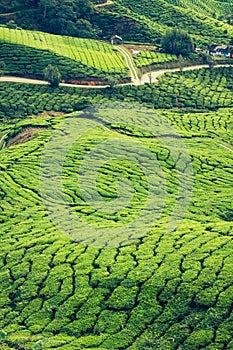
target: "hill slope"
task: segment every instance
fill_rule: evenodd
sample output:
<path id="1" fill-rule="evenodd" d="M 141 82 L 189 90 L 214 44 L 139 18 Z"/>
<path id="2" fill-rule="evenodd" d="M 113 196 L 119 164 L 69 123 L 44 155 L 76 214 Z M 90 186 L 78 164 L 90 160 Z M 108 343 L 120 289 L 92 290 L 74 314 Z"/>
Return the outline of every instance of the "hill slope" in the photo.
<path id="1" fill-rule="evenodd" d="M 227 43 L 233 35 L 232 20 L 233 0 L 223 1 L 208 0 L 207 2 L 186 0 L 178 0 L 174 1 L 170 0 L 144 0 L 137 2 L 130 0 L 119 0 L 107 3 L 106 6 L 96 6 L 87 1 L 80 1 L 70 2 L 66 6 L 62 2 L 56 5 L 56 1 L 44 7 L 38 2 L 29 1 L 26 5 L 19 1 L 6 3 L 2 1 L 2 12 L 15 10 L 17 6 L 20 10 L 16 16 L 17 22 L 23 27 L 31 25 L 42 30 L 46 30 L 52 33 L 74 35 L 80 37 L 109 38 L 113 34 L 117 33 L 124 36 L 126 40 L 146 42 L 154 43 L 158 44 L 162 35 L 168 28 L 177 27 L 187 30 L 196 40 L 198 44 L 209 44 L 215 42 L 223 42 Z M 85 6 L 85 12 L 80 10 L 82 2 Z M 6 21 L 7 17 L 2 17 L 2 21 Z M 28 16 L 28 9 L 33 10 Z M 56 16 L 57 23 L 53 22 Z"/>
<path id="2" fill-rule="evenodd" d="M 128 17 L 144 25 L 147 34 L 145 39 L 148 41 L 154 40 L 153 41 L 158 44 L 161 36 L 168 28 L 174 27 L 186 30 L 195 38 L 197 43 L 200 44 L 222 41 L 227 42 L 233 34 L 233 30 L 232 26 L 215 19 L 216 15 L 216 6 L 215 2 L 210 2 L 208 10 L 213 12 L 208 14 L 203 7 L 201 7 L 187 3 L 187 7 L 176 6 L 163 0 L 155 0 L 151 1 L 147 0 L 143 0 L 139 2 L 131 1 L 119 0 L 118 2 L 105 8 L 105 16 L 108 16 L 107 11 L 111 13 L 118 13 L 125 17 Z M 228 11 L 223 9 L 219 12 L 219 17 L 224 12 L 224 16 L 227 16 Z M 230 4 L 226 9 L 232 10 L 232 6 Z M 134 33 L 137 38 L 137 28 Z M 129 35 L 126 31 L 126 38 Z M 118 28 L 120 30 L 120 24 Z M 139 32 L 139 38 L 141 33 Z M 215 14 L 213 18 L 213 13 Z"/>
<path id="3" fill-rule="evenodd" d="M 38 49 L 37 55 L 40 52 L 42 56 L 45 51 L 56 55 L 55 58 L 68 58 L 70 61 L 70 65 L 72 69 L 72 60 L 77 65 L 76 69 L 78 77 L 83 74 L 81 77 L 98 77 L 103 78 L 112 74 L 121 77 L 128 77 L 128 70 L 124 58 L 112 45 L 91 39 L 82 39 L 71 37 L 55 35 L 40 32 L 21 30 L 11 29 L 0 27 L 0 42 L 5 43 L 19 45 L 18 48 L 21 49 L 21 55 L 25 56 L 23 61 L 27 61 L 27 56 L 31 52 L 28 50 L 23 53 L 22 46 Z M 1 50 L 5 47 L 2 44 Z M 73 77 L 75 80 L 75 71 Z M 9 48 L 12 50 L 13 46 Z M 43 69 L 41 73 L 43 76 Z M 15 50 L 17 51 L 17 45 Z"/>
<path id="4" fill-rule="evenodd" d="M 26 143 L 13 145 L 0 151 L 0 165 L 1 201 L 0 206 L 1 234 L 0 273 L 1 286 L 0 297 L 1 308 L 0 326 L 7 334 L 6 340 L 13 345 L 19 344 L 26 349 L 40 339 L 45 349 L 75 350 L 81 348 L 105 350 L 114 349 L 144 350 L 158 347 L 171 350 L 210 349 L 232 349 L 232 343 L 230 335 L 232 295 L 232 187 L 232 145 L 225 143 L 224 139 L 232 138 L 232 109 L 197 113 L 158 110 L 155 115 L 136 112 L 132 105 L 122 113 L 121 106 L 116 104 L 113 115 L 106 109 L 100 110 L 92 121 L 89 114 L 76 113 L 70 120 L 76 127 L 77 133 L 83 127 L 87 128 L 78 142 L 74 142 L 67 153 L 63 169 L 63 185 L 65 197 L 76 217 L 98 228 L 107 226 L 114 232 L 123 225 L 123 237 L 108 235 L 107 242 L 97 236 L 94 244 L 88 238 L 88 233 L 59 214 L 56 226 L 41 200 L 40 163 L 46 142 L 55 130 L 60 130 L 64 138 L 57 149 L 66 149 L 70 137 L 63 125 L 64 117 L 33 118 L 19 122 L 16 126 L 1 123 L 0 135 L 11 132 L 11 138 L 23 130 L 37 129 L 37 136 Z M 150 137 L 152 125 L 156 125 L 158 115 L 171 123 L 180 135 L 192 161 L 194 180 L 192 198 L 184 219 L 172 233 L 165 229 L 176 202 L 179 177 L 187 173 L 188 164 L 182 161 L 182 151 L 177 140 L 170 149 L 166 140 Z M 156 168 L 151 185 L 157 187 L 156 208 L 161 214 L 153 223 L 149 231 L 144 231 L 144 224 L 138 225 L 138 235 L 127 237 L 126 225 L 137 217 L 145 205 L 149 189 L 144 167 L 145 161 L 143 154 L 137 152 L 136 159 L 140 165 L 132 161 L 131 154 L 123 148 L 120 159 L 115 158 L 116 150 L 108 146 L 117 141 L 134 149 L 139 142 L 154 155 L 161 168 Z M 108 206 L 117 199 L 117 182 L 124 178 L 128 179 L 134 194 L 128 205 L 115 212 L 101 210 L 90 205 L 80 189 L 80 180 L 85 169 L 84 160 L 87 154 L 92 153 L 90 167 L 95 166 L 94 149 L 105 155 L 106 160 L 99 169 L 96 186 L 104 204 Z M 50 204 L 49 211 L 58 208 L 61 199 L 50 185 L 49 190 Z M 165 190 L 166 202 L 164 207 L 158 189 Z M 56 149 L 49 149 L 48 157 L 56 155 Z M 184 191 L 188 178 L 179 185 Z M 120 191 L 123 198 L 129 185 L 125 184 L 124 191 Z M 69 236 L 70 230 L 75 229 L 75 236 Z M 166 181 L 162 182 L 161 171 Z M 76 242 L 83 236 L 83 242 Z"/>

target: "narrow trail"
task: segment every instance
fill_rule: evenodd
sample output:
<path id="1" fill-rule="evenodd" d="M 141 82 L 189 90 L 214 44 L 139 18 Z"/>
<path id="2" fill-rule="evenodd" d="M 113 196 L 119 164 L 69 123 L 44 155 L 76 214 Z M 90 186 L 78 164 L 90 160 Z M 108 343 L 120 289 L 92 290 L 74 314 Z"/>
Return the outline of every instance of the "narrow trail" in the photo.
<path id="1" fill-rule="evenodd" d="M 0 78 L 0 82 L 10 82 L 27 84 L 40 85 L 49 85 L 47 81 L 35 79 L 26 78 L 11 76 L 1 76 Z M 84 85 L 73 84 L 65 83 L 60 83 L 59 87 L 60 86 L 69 87 L 83 88 L 92 89 L 102 89 L 108 87 L 108 85 L 98 85 L 94 86 Z"/>
<path id="2" fill-rule="evenodd" d="M 97 4 L 93 7 L 96 9 L 107 6 L 108 5 L 114 4 L 113 3 L 113 1 L 109 0 L 106 1 L 108 2 Z"/>
<path id="3" fill-rule="evenodd" d="M 171 72 L 180 72 L 180 68 L 170 68 L 172 69 L 167 69 L 155 71 L 150 72 L 143 75 L 142 76 L 138 85 L 142 85 L 146 83 L 155 83 L 159 82 L 158 78 L 166 73 Z M 208 68 L 209 67 L 206 63 L 206 65 L 202 65 L 188 66 L 183 68 L 183 71 L 188 71 L 200 69 L 204 68 Z M 233 65 L 227 64 L 223 64 L 221 65 L 217 65 L 213 68 L 225 67 L 229 67 Z"/>
<path id="4" fill-rule="evenodd" d="M 178 68 L 161 70 L 157 71 L 153 71 L 145 74 L 139 79 L 135 68 L 134 72 L 133 65 L 132 67 L 131 74 L 132 78 L 132 82 L 125 84 L 118 84 L 118 86 L 133 85 L 143 85 L 146 83 L 153 83 L 157 83 L 159 82 L 158 78 L 166 73 L 171 72 L 178 72 L 181 70 Z M 41 80 L 24 78 L 12 76 L 0 76 L 0 82 L 9 82 L 29 84 L 40 85 L 48 85 L 48 82 Z M 110 86 L 107 85 L 99 85 L 93 86 L 85 85 L 81 85 L 65 83 L 60 83 L 60 86 L 69 87 L 92 89 L 104 89 Z M 194 66 L 184 67 L 183 71 L 199 70 L 197 69 L 208 68 L 208 65 L 202 65 L 198 66 Z M 232 67 L 233 65 L 229 64 L 223 65 L 217 65 L 213 68 L 226 67 Z M 130 58 L 130 53 L 129 56 Z M 151 74 L 151 79 L 150 77 Z"/>
<path id="5" fill-rule="evenodd" d="M 24 10 L 19 10 L 12 12 L 6 13 L 2 13 L 1 12 L 0 17 L 6 17 L 15 15 L 19 12 L 25 12 L 23 13 L 28 12 L 32 12 L 35 10 L 33 9 L 22 9 Z"/>
<path id="6" fill-rule="evenodd" d="M 224 148 L 233 153 L 233 149 L 232 149 L 228 147 L 223 144 L 219 144 L 220 146 Z"/>
<path id="7" fill-rule="evenodd" d="M 4 149 L 5 145 L 5 144 L 7 142 L 3 142 L 4 140 L 6 137 L 7 139 L 8 133 L 4 134 L 0 139 L 0 150 L 3 149 Z M 2 145 L 2 141 L 3 143 Z"/>
<path id="8" fill-rule="evenodd" d="M 140 83 L 140 81 L 138 75 L 137 70 L 133 61 L 133 59 L 131 55 L 130 54 L 127 49 L 122 46 L 116 46 L 117 50 L 124 56 L 126 63 L 130 71 L 131 79 L 133 84 L 135 85 L 139 85 Z"/>

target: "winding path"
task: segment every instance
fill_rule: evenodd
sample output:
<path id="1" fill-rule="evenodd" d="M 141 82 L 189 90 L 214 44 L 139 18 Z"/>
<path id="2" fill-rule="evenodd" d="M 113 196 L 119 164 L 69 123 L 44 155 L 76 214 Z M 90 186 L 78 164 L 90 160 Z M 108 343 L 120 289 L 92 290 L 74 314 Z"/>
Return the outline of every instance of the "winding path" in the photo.
<path id="1" fill-rule="evenodd" d="M 107 2 L 98 4 L 97 4 L 93 7 L 96 9 L 107 6 L 108 5 L 114 4 L 113 3 L 113 1 L 111 0 L 107 0 Z"/>
<path id="2" fill-rule="evenodd" d="M 233 153 L 233 150 L 232 149 L 228 147 L 223 144 L 219 144 L 220 146 L 224 148 Z"/>
<path id="3" fill-rule="evenodd" d="M 4 138 L 5 140 L 8 135 L 8 133 L 4 134 L 0 139 L 0 150 L 4 148 L 5 146 L 5 142 L 3 142 L 4 140 Z"/>
<path id="4" fill-rule="evenodd" d="M 137 70 L 133 61 L 133 59 L 132 57 L 126 48 L 122 46 L 116 46 L 116 49 L 122 54 L 125 59 L 127 65 L 130 71 L 131 79 L 133 84 L 135 85 L 139 85 L 140 83 L 140 81 L 138 75 Z"/>
<path id="5" fill-rule="evenodd" d="M 172 69 L 167 69 L 155 71 L 150 72 L 145 74 L 141 77 L 139 85 L 142 85 L 146 83 L 155 83 L 159 82 L 158 78 L 166 73 L 171 72 L 180 72 L 180 68 L 170 68 Z M 183 68 L 183 71 L 188 71 L 200 69 L 210 67 L 207 65 L 196 65 L 192 66 L 188 66 Z M 214 68 L 225 67 L 229 67 L 233 65 L 229 64 L 223 64 L 221 65 L 215 65 Z"/>
<path id="6" fill-rule="evenodd" d="M 145 74 L 139 79 L 137 75 L 137 71 L 136 73 L 131 72 L 132 78 L 132 82 L 127 84 L 120 84 L 117 86 L 132 85 L 142 85 L 146 83 L 150 83 L 150 79 L 152 84 L 153 83 L 157 83 L 159 81 L 158 78 L 166 73 L 171 72 L 179 72 L 181 68 L 175 68 L 173 69 L 169 69 L 154 71 Z M 8 82 L 21 83 L 39 85 L 48 85 L 48 82 L 41 80 L 24 78 L 12 76 L 1 76 L 0 78 L 0 82 Z M 60 86 L 69 87 L 83 88 L 92 89 L 103 89 L 108 87 L 108 85 L 99 85 L 93 86 L 85 85 L 81 85 L 65 83 L 60 83 Z M 188 71 L 200 69 L 204 68 L 208 68 L 208 65 L 201 65 L 199 66 L 194 66 L 184 67 L 183 71 Z M 213 68 L 225 67 L 229 67 L 233 66 L 233 65 L 229 64 L 226 64 L 222 65 L 217 65 Z"/>

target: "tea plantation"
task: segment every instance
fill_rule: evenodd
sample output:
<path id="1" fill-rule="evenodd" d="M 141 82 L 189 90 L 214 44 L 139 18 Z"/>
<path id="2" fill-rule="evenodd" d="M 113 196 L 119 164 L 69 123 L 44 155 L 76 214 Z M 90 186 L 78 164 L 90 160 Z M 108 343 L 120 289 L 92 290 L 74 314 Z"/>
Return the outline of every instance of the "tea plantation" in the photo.
<path id="1" fill-rule="evenodd" d="M 159 84 L 147 84 L 139 86 L 123 86 L 112 89 L 91 90 L 61 87 L 56 89 L 52 89 L 46 86 L 23 85 L 14 83 L 0 83 L 0 88 L 1 98 L 0 105 L 1 111 L 0 120 L 6 119 L 10 122 L 14 117 L 22 118 L 47 111 L 52 111 L 70 113 L 92 105 L 98 103 L 110 100 L 115 102 L 115 100 L 128 102 L 135 101 L 156 108 L 191 108 L 215 110 L 220 107 L 233 107 L 232 79 L 233 77 L 233 67 L 215 68 L 212 72 L 208 69 L 200 69 L 200 70 L 172 73 L 168 73 L 159 79 Z"/>
<path id="2" fill-rule="evenodd" d="M 160 79 L 159 84 L 140 86 L 124 86 L 99 91 L 61 87 L 53 90 L 47 86 L 39 86 L 1 83 L 0 164 L 0 227 L 1 241 L 0 264 L 0 349 L 62 349 L 66 350 L 89 349 L 105 350 L 116 349 L 142 350 L 151 349 L 177 350 L 216 349 L 221 350 L 233 348 L 232 334 L 233 326 L 232 310 L 233 300 L 232 278 L 233 220 L 232 196 L 233 192 L 233 109 L 232 82 L 233 68 L 224 67 L 212 70 L 204 69 L 198 71 L 168 74 Z M 56 184 L 58 173 L 47 173 L 46 159 L 53 159 L 55 164 L 61 164 L 63 155 L 62 181 L 63 199 L 52 184 Z M 65 197 L 69 210 L 77 220 L 76 224 L 58 211 Z M 90 204 L 92 171 L 96 171 L 96 207 Z M 66 126 L 70 124 L 74 136 L 83 130 L 78 141 L 71 142 Z M 156 205 L 152 211 L 147 201 L 151 193 L 156 194 Z M 167 229 L 175 213 L 180 222 Z M 94 237 L 89 237 L 86 225 L 94 227 Z M 57 135 L 63 140 L 54 145 L 52 135 Z M 99 166 L 96 160 L 102 154 L 106 160 Z M 106 236 L 97 236 L 95 232 L 106 229 Z M 83 180 L 86 161 L 90 171 Z M 158 109 L 149 111 L 142 108 L 142 104 Z M 127 199 L 127 194 L 131 194 L 130 200 L 122 207 L 122 200 Z M 79 111 L 87 106 L 95 106 L 87 112 Z M 158 129 L 164 131 L 157 137 L 152 131 Z M 104 103 L 102 108 L 96 108 L 98 103 Z M 98 203 L 100 197 L 103 203 L 103 209 Z M 113 102 L 114 113 L 109 112 Z M 188 191 L 189 201 L 184 202 Z M 156 167 L 150 170 L 155 161 Z M 121 201 L 117 202 L 119 192 Z M 44 175 L 41 183 L 41 171 Z M 44 190 L 48 197 L 42 195 Z"/>
<path id="3" fill-rule="evenodd" d="M 159 44 L 162 33 L 171 28 L 178 28 L 187 31 L 196 41 L 200 45 L 204 47 L 213 43 L 223 42 L 227 44 L 232 36 L 232 26 L 227 22 L 227 18 L 231 16 L 233 4 L 231 0 L 225 1 L 219 1 L 209 0 L 208 3 L 197 0 L 193 1 L 187 0 L 178 1 L 166 0 L 144 0 L 137 2 L 130 0 L 119 0 L 108 6 L 103 12 L 102 17 L 97 15 L 96 24 L 99 19 L 101 26 L 107 22 L 111 26 L 111 21 L 115 25 L 120 35 L 124 35 L 128 40 Z M 121 25 L 117 20 L 120 15 Z M 107 25 L 103 32 L 108 31 Z"/>
<path id="4" fill-rule="evenodd" d="M 153 64 L 166 63 L 164 62 L 176 61 L 178 60 L 177 56 L 172 54 L 168 54 L 151 51 L 141 51 L 138 55 L 134 57 L 134 61 L 135 61 L 137 67 L 144 67 Z"/>
<path id="5" fill-rule="evenodd" d="M 12 56 L 12 63 L 10 64 L 21 62 L 21 65 L 17 66 L 17 71 L 21 71 L 21 75 L 25 74 L 34 74 L 39 75 L 43 74 L 43 67 L 45 63 L 57 65 L 62 70 L 62 74 L 66 76 L 73 76 L 74 79 L 80 77 L 104 77 L 110 73 L 119 77 L 128 77 L 128 70 L 124 59 L 120 53 L 113 47 L 109 44 L 102 42 L 89 39 L 82 39 L 49 34 L 40 32 L 36 32 L 16 29 L 9 29 L 4 27 L 0 27 L 0 39 L 1 43 L 0 48 L 1 59 L 8 61 Z M 45 57 L 44 64 L 42 61 L 37 68 L 35 67 L 40 57 Z M 10 52 L 8 60 L 5 51 Z"/>

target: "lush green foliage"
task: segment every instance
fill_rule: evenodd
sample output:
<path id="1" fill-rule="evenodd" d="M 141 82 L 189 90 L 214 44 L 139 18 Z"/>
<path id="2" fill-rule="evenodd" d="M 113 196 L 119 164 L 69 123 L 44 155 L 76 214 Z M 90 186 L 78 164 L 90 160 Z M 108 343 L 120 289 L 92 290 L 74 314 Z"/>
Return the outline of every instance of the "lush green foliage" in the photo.
<path id="1" fill-rule="evenodd" d="M 232 35 L 232 27 L 222 22 L 218 21 L 211 16 L 207 17 L 203 12 L 197 10 L 197 8 L 193 7 L 190 0 L 188 8 L 184 6 L 176 7 L 174 3 L 158 0 L 144 0 L 139 2 L 124 0 L 120 0 L 118 5 L 112 5 L 112 11 L 116 11 L 123 16 L 124 13 L 133 18 L 141 23 L 144 23 L 144 27 L 150 28 L 151 34 L 151 39 L 158 43 L 160 42 L 161 34 L 165 34 L 166 31 L 171 28 L 178 28 L 186 31 L 195 38 L 197 42 L 201 44 L 214 42 L 225 41 L 227 42 Z M 211 5 L 213 9 L 215 5 L 215 1 L 214 0 Z M 213 10 L 212 15 L 213 17 L 214 10 Z M 135 38 L 137 35 L 135 32 Z"/>
<path id="2" fill-rule="evenodd" d="M 37 10 L 37 17 L 38 15 L 37 23 L 39 24 L 39 28 L 43 30 L 45 27 L 48 32 L 56 34 L 64 35 L 68 35 L 89 38 L 97 38 L 101 32 L 98 27 L 92 26 L 89 20 L 92 13 L 93 13 L 93 9 L 91 1 L 87 0 L 72 0 L 68 2 L 66 1 L 52 0 L 40 0 L 36 1 L 38 5 Z"/>
<path id="3" fill-rule="evenodd" d="M 61 79 L 61 74 L 59 70 L 56 66 L 48 65 L 44 70 L 44 79 L 49 82 L 50 86 L 53 87 L 58 87 L 60 83 Z"/>
<path id="4" fill-rule="evenodd" d="M 125 215 L 104 215 L 88 207 L 77 189 L 76 176 L 83 155 L 94 147 L 97 141 L 125 138 L 136 139 L 152 151 L 166 175 L 167 206 L 149 235 L 115 248 L 101 248 L 75 243 L 55 228 L 49 219 L 40 198 L 39 177 L 40 156 L 47 139 L 63 118 L 31 118 L 20 122 L 15 125 L 1 124 L 0 132 L 32 127 L 44 127 L 32 141 L 0 150 L 0 186 L 1 190 L 0 215 L 1 235 L 0 272 L 1 289 L 0 294 L 0 326 L 7 335 L 7 340 L 29 348 L 41 339 L 44 349 L 128 349 L 132 350 L 153 348 L 189 350 L 216 348 L 220 349 L 231 348 L 232 262 L 232 222 L 222 218 L 232 205 L 232 152 L 220 145 L 232 146 L 232 109 L 225 109 L 214 112 L 157 111 L 171 122 L 183 138 L 192 159 L 195 177 L 195 186 L 191 204 L 184 220 L 172 234 L 166 232 L 165 224 L 177 195 L 175 165 L 179 160 L 179 155 L 174 159 L 163 144 L 135 127 L 135 115 L 132 109 L 122 115 L 120 107 L 112 117 L 105 113 L 98 115 L 99 128 L 82 138 L 82 143 L 75 144 L 67 155 L 64 170 L 64 190 L 76 213 L 87 220 L 115 226 L 140 209 L 146 186 L 145 180 L 136 167 L 122 161 L 105 164 L 100 170 L 97 183 L 99 193 L 109 201 L 115 193 L 114 183 L 120 174 L 127 176 L 135 190 L 135 205 L 126 209 Z M 152 117 L 145 115 L 145 126 L 154 122 Z M 132 127 L 128 127 L 131 119 Z"/>
<path id="5" fill-rule="evenodd" d="M 92 90 L 60 87 L 54 90 L 46 86 L 21 85 L 13 83 L 4 84 L 0 82 L 1 103 L 0 101 L 1 113 L 0 118 L 24 118 L 33 114 L 38 114 L 43 112 L 44 110 L 68 113 L 78 110 L 99 102 L 103 102 L 107 99 L 125 101 L 137 101 L 141 103 L 152 105 L 156 108 L 184 108 L 207 109 L 215 109 L 219 107 L 233 107 L 232 79 L 233 75 L 233 67 L 230 68 L 224 67 L 212 70 L 206 69 L 191 71 L 172 73 L 167 73 L 166 76 L 160 78 L 159 84 L 148 84 L 136 87 L 132 86 L 115 87 L 114 89 Z"/>
<path id="6" fill-rule="evenodd" d="M 68 37 L 23 30 L 14 30 L 2 27 L 0 27 L 0 40 L 6 43 L 22 45 L 36 49 L 49 51 L 63 57 L 77 61 L 82 69 L 85 70 L 85 76 L 98 76 L 103 77 L 107 74 L 113 74 L 124 77 L 128 75 L 126 64 L 121 54 L 113 47 L 109 44 L 98 41 Z"/>
<path id="7" fill-rule="evenodd" d="M 178 61 L 176 60 L 178 59 L 176 55 L 170 54 L 161 53 L 153 51 L 143 51 L 142 49 L 138 55 L 134 56 L 134 61 L 137 67 L 143 67 L 151 65 L 174 61 Z"/>
<path id="8" fill-rule="evenodd" d="M 232 79 L 233 75 L 233 67 L 229 68 L 223 67 L 221 68 L 215 68 L 214 70 L 204 69 L 191 71 L 173 73 L 168 73 L 159 79 L 159 84 L 139 86 L 138 88 L 132 87 L 125 87 L 121 88 L 123 96 L 126 96 L 141 102 L 149 103 L 153 103 L 155 108 L 170 108 L 175 107 L 182 108 L 186 107 L 193 108 L 202 108 L 215 109 L 219 107 L 233 107 Z"/>
<path id="9" fill-rule="evenodd" d="M 100 91 L 70 88 L 51 89 L 47 86 L 40 86 L 0 83 L 1 106 L 0 140 L 3 136 L 8 145 L 20 134 L 36 130 L 34 138 L 25 143 L 10 146 L 0 150 L 0 223 L 1 243 L 0 264 L 0 328 L 6 335 L 0 341 L 0 347 L 5 350 L 16 349 L 51 349 L 75 350 L 84 348 L 102 350 L 117 349 L 142 350 L 158 348 L 173 350 L 220 349 L 232 349 L 231 321 L 232 295 L 232 222 L 233 218 L 232 199 L 233 108 L 217 108 L 233 106 L 232 85 L 233 68 L 218 68 L 211 71 L 207 69 L 189 72 L 170 73 L 160 79 L 159 84 L 136 87 L 128 86 Z M 127 151 L 124 160 L 108 162 L 101 167 L 96 182 L 99 194 L 108 202 L 116 197 L 116 183 L 122 176 L 128 178 L 135 192 L 133 199 L 123 211 L 115 214 L 105 214 L 88 206 L 77 187 L 77 176 L 82 157 L 100 141 L 111 140 L 137 140 L 151 151 L 162 168 L 166 181 L 166 204 L 161 216 L 149 233 L 138 239 L 128 241 L 115 248 L 102 248 L 75 243 L 53 226 L 41 200 L 39 179 L 40 161 L 44 146 L 52 133 L 64 119 L 64 116 L 21 118 L 46 111 L 71 112 L 97 102 L 116 100 L 137 101 L 167 108 L 174 107 L 192 107 L 200 110 L 156 110 L 158 114 L 164 116 L 175 128 L 183 140 L 191 158 L 195 179 L 193 197 L 185 217 L 179 227 L 172 233 L 167 233 L 165 226 L 177 198 L 177 173 L 174 168 L 180 163 L 180 150 L 174 158 L 162 142 L 136 126 L 138 122 L 142 123 L 142 116 L 135 116 L 133 108 L 123 113 L 119 106 L 112 115 L 99 112 L 97 119 L 99 127 L 83 136 L 81 143 L 75 143 L 67 155 L 63 170 L 63 183 L 65 194 L 77 216 L 92 223 L 114 227 L 127 222 L 141 210 L 148 189 L 146 179 L 142 171 L 127 160 Z M 149 127 L 156 121 L 145 113 L 143 123 Z M 73 115 L 74 119 L 89 121 L 80 112 Z M 188 164 L 181 164 L 183 170 Z"/>
<path id="10" fill-rule="evenodd" d="M 78 0 L 74 1 L 54 0 L 29 0 L 25 1 L 19 0 L 14 0 L 0 3 L 0 12 L 8 12 L 17 11 L 14 17 L 19 26 L 28 29 L 38 29 L 51 32 L 81 37 L 109 39 L 113 34 L 117 33 L 124 36 L 125 40 L 153 43 L 159 44 L 161 37 L 168 29 L 175 28 L 186 30 L 195 38 L 198 43 L 203 45 L 210 44 L 214 42 L 227 42 L 232 36 L 232 16 L 233 4 L 232 0 L 223 1 L 209 0 L 204 1 L 198 0 L 142 0 L 139 2 L 131 0 L 119 0 L 102 7 L 95 7 L 95 3 L 105 2 L 101 0 L 93 0 L 94 5 L 89 1 Z M 9 17 L 1 17 L 4 24 Z"/>
<path id="11" fill-rule="evenodd" d="M 98 79 L 101 79 L 102 73 L 97 69 L 93 67 L 88 67 L 75 60 L 61 56 L 46 50 L 42 50 L 36 49 L 22 45 L 10 44 L 2 42 L 0 45 L 0 59 L 5 62 L 5 66 L 4 70 L 5 74 L 12 75 L 33 77 L 42 79 L 44 69 L 50 64 L 57 67 L 62 74 L 62 79 L 67 80 L 79 80 L 83 78 L 90 79 L 94 79 L 94 77 L 98 77 Z"/>
<path id="12" fill-rule="evenodd" d="M 194 50 L 194 46 L 192 38 L 185 32 L 181 30 L 175 29 L 166 32 L 166 34 L 162 37 L 161 44 L 163 50 L 167 53 L 179 55 L 187 55 L 193 52 Z"/>

